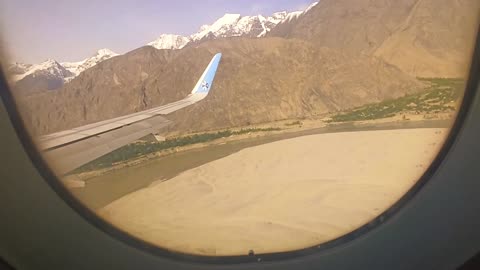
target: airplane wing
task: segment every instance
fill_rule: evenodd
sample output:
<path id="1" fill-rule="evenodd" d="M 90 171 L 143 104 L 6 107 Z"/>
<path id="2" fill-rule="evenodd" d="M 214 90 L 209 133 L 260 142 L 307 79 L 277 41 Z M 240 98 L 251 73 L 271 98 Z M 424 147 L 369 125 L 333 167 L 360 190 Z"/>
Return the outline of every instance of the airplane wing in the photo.
<path id="1" fill-rule="evenodd" d="M 209 93 L 222 55 L 219 53 L 214 56 L 198 81 L 189 95 L 183 99 L 175 102 L 139 112 L 59 132 L 43 136 L 37 138 L 37 143 L 39 147 L 44 153 L 46 158 L 52 162 L 56 172 L 64 174 L 135 140 L 157 132 L 172 122 L 159 115 L 166 115 L 191 105 L 204 99 Z"/>

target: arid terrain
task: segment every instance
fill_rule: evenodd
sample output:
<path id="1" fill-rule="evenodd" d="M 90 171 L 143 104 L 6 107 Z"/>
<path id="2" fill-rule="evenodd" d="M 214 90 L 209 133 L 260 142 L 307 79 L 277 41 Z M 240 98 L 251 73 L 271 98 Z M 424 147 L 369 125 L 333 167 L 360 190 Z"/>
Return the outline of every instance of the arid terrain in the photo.
<path id="1" fill-rule="evenodd" d="M 19 96 L 19 102 L 24 105 L 24 114 L 35 135 L 46 134 L 138 111 L 181 99 L 190 92 L 195 82 L 213 54 L 221 51 L 224 56 L 212 92 L 205 101 L 169 116 L 176 123 L 170 131 L 195 132 L 253 124 L 278 120 L 308 117 L 351 108 L 420 91 L 425 87 L 416 77 L 465 77 L 477 25 L 479 2 L 474 0 L 442 1 L 411 0 L 407 1 L 379 0 L 340 1 L 324 0 L 300 17 L 278 25 L 266 37 L 258 38 L 245 37 L 225 38 L 197 43 L 179 50 L 158 50 L 152 47 L 144 47 L 105 61 L 85 71 L 62 88 L 52 91 L 42 91 L 27 97 Z"/>
<path id="2" fill-rule="evenodd" d="M 474 0 L 461 0 L 457 1 L 441 0 L 379 0 L 375 1 L 365 0 L 352 1 L 346 0 L 323 0 L 310 12 L 294 22 L 277 26 L 269 35 L 307 40 L 319 46 L 325 46 L 339 49 L 346 52 L 375 56 L 415 77 L 464 77 L 468 69 L 469 61 L 468 55 L 472 52 L 473 41 L 477 28 L 480 3 Z"/>
<path id="3" fill-rule="evenodd" d="M 73 185 L 72 192 L 108 221 L 136 237 L 173 251 L 201 255 L 241 255 L 277 252 L 314 246 L 344 235 L 371 221 L 396 202 L 419 180 L 442 146 L 461 103 L 478 22 L 480 2 L 475 0 L 354 0 L 322 0 L 310 9 L 275 26 L 263 36 L 214 37 L 208 35 L 177 50 L 145 46 L 98 63 L 56 89 L 15 90 L 26 122 L 35 137 L 167 104 L 187 96 L 214 54 L 221 52 L 223 56 L 210 92 L 204 100 L 165 116 L 174 123 L 162 134 L 166 141 L 137 140 L 73 171 L 64 180 Z"/>
<path id="4" fill-rule="evenodd" d="M 337 133 L 308 136 L 285 140 L 246 149 L 226 157 L 187 171 L 167 181 L 159 181 L 145 188 L 125 196 L 101 209 L 100 215 L 130 234 L 170 250 L 203 255 L 246 255 L 252 249 L 256 254 L 285 251 L 313 246 L 343 235 L 370 221 L 392 205 L 418 180 L 435 156 L 446 135 L 446 129 L 407 129 L 403 130 L 370 131 Z"/>
<path id="5" fill-rule="evenodd" d="M 223 57 L 211 94 L 203 102 L 169 116 L 175 123 L 174 129 L 190 132 L 244 125 L 318 114 L 357 106 L 420 91 L 424 85 L 412 77 L 376 58 L 360 56 L 351 57 L 334 49 L 323 47 L 319 48 L 305 41 L 275 38 L 251 39 L 234 38 L 226 40 L 210 41 L 194 47 L 188 47 L 174 53 L 146 47 L 106 61 L 85 72 L 59 90 L 27 98 L 27 107 L 32 110 L 32 120 L 40 133 L 49 133 L 145 109 L 157 104 L 163 104 L 179 100 L 188 94 L 213 54 L 222 51 Z M 46 104 L 57 104 L 45 109 Z"/>

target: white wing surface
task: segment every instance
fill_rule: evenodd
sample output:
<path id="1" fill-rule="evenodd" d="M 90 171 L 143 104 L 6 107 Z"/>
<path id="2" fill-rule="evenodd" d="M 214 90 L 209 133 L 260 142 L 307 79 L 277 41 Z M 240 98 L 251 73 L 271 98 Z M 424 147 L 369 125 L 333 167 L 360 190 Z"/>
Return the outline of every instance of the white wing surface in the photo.
<path id="1" fill-rule="evenodd" d="M 162 128 L 168 126 L 170 121 L 160 116 L 169 114 L 203 100 L 209 94 L 222 54 L 218 53 L 212 59 L 190 94 L 182 100 L 143 111 L 111 119 L 98 122 L 75 128 L 39 137 L 37 141 L 41 150 L 43 150 L 47 158 L 52 160 L 55 165 L 56 172 L 65 173 L 114 150 L 146 135 L 157 132 Z"/>

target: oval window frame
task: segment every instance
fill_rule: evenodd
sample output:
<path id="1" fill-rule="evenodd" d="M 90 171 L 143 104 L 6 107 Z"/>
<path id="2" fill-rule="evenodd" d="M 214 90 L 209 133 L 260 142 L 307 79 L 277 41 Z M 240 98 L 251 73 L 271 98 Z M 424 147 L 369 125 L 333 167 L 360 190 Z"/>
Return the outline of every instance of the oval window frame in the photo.
<path id="1" fill-rule="evenodd" d="M 480 34 L 477 30 L 476 42 L 463 99 L 455 120 L 443 145 L 433 161 L 417 182 L 394 204 L 370 222 L 352 231 L 337 238 L 314 246 L 292 251 L 250 255 L 222 256 L 205 256 L 176 252 L 152 244 L 123 231 L 101 218 L 74 196 L 68 190 L 55 175 L 36 147 L 21 117 L 14 97 L 11 92 L 5 76 L 3 70 L 0 70 L 0 96 L 6 108 L 14 129 L 31 161 L 41 176 L 62 200 L 89 223 L 99 229 L 104 233 L 132 247 L 153 255 L 182 262 L 195 263 L 217 264 L 224 265 L 258 262 L 275 262 L 295 259 L 314 254 L 321 254 L 346 244 L 375 230 L 395 216 L 399 211 L 407 205 L 430 180 L 448 155 L 458 136 L 471 109 L 474 99 L 477 95 L 480 78 Z"/>

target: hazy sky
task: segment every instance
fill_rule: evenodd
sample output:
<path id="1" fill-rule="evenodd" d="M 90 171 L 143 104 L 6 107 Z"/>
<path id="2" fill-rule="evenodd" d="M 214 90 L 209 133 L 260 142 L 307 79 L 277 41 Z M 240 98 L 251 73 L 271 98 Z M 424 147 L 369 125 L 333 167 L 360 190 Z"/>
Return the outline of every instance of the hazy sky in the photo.
<path id="1" fill-rule="evenodd" d="M 108 48 L 118 53 L 123 53 L 144 45 L 153 40 L 163 33 L 170 33 L 188 35 L 196 32 L 201 25 L 210 24 L 226 13 L 239 13 L 243 15 L 269 15 L 274 12 L 283 10 L 292 11 L 304 9 L 315 0 L 175 0 L 171 1 L 161 0 L 50 0 L 33 1 L 29 0 L 3 0 L 0 4 L 0 18 L 2 38 L 6 41 L 7 52 L 11 55 L 10 60 L 29 63 L 37 63 L 49 58 L 53 58 L 59 61 L 79 61 L 91 55 L 97 50 L 103 48 Z"/>

